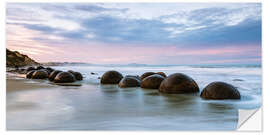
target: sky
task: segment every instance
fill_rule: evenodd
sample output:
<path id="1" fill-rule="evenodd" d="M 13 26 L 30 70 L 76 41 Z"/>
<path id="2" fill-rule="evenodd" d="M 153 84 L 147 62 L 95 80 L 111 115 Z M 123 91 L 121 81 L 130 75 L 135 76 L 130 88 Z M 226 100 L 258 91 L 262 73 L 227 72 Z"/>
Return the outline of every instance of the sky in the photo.
<path id="1" fill-rule="evenodd" d="M 6 10 L 6 47 L 11 50 L 15 50 L 27 55 L 39 62 L 82 62 L 98 64 L 127 64 L 131 63 L 152 64 L 257 64 L 261 63 L 261 4 L 257 3 L 7 3 Z"/>

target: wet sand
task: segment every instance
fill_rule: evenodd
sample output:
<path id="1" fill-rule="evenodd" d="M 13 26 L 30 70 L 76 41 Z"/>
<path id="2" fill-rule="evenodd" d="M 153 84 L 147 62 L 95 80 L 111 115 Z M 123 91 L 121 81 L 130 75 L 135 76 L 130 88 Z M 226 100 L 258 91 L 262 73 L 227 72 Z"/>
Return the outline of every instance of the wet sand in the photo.
<path id="1" fill-rule="evenodd" d="M 53 88 L 53 86 L 51 85 L 47 85 L 39 83 L 33 83 L 32 81 L 24 79 L 17 79 L 7 78 L 6 81 L 6 87 L 7 92 L 12 92 L 26 90 L 31 90 L 45 88 Z"/>

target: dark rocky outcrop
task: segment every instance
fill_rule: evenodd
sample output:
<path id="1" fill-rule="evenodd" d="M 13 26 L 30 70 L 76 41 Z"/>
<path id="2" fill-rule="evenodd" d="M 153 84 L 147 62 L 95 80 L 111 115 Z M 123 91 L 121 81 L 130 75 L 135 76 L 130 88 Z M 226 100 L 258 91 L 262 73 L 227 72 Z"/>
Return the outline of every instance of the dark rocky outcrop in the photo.
<path id="1" fill-rule="evenodd" d="M 215 100 L 222 99 L 240 99 L 240 97 L 241 97 L 239 92 L 235 87 L 230 84 L 223 82 L 212 82 L 204 88 L 200 96 L 205 99 L 217 99 Z"/>
<path id="2" fill-rule="evenodd" d="M 152 75 L 151 75 L 143 79 L 141 83 L 141 88 L 154 89 L 158 89 L 161 83 L 161 82 L 166 78 L 158 74 L 154 74 Z"/>
<path id="3" fill-rule="evenodd" d="M 31 67 L 26 68 L 25 71 L 28 72 L 33 70 L 37 70 L 35 68 L 30 66 Z"/>
<path id="4" fill-rule="evenodd" d="M 77 80 L 83 80 L 83 77 L 81 73 L 70 70 L 67 71 L 71 73 L 72 73 L 76 79 Z"/>
<path id="5" fill-rule="evenodd" d="M 169 76 L 165 79 L 162 82 L 159 88 L 159 91 L 165 93 L 173 94 L 188 93 L 199 92 L 199 88 L 196 82 L 190 77 L 184 74 L 180 73 L 175 73 Z"/>
<path id="6" fill-rule="evenodd" d="M 77 81 L 76 80 L 73 74 L 69 72 L 62 72 L 58 73 L 54 79 L 54 82 L 57 83 L 69 83 Z"/>
<path id="7" fill-rule="evenodd" d="M 140 80 L 134 76 L 124 76 L 126 77 L 122 78 L 118 85 L 120 85 L 118 86 L 122 88 L 133 87 L 139 87 L 140 85 Z"/>
<path id="8" fill-rule="evenodd" d="M 123 78 L 122 74 L 117 71 L 111 70 L 113 71 L 109 71 L 105 72 L 101 78 L 101 84 L 118 84 L 121 80 Z"/>
<path id="9" fill-rule="evenodd" d="M 48 78 L 50 81 L 54 81 L 54 80 L 58 73 L 63 72 L 59 70 L 54 70 L 54 71 L 50 73 Z"/>
<path id="10" fill-rule="evenodd" d="M 30 70 L 32 71 L 28 71 L 26 75 L 26 79 L 27 78 L 31 79 L 33 74 L 35 71 L 36 70 Z"/>
<path id="11" fill-rule="evenodd" d="M 32 76 L 32 79 L 44 79 L 48 78 L 48 73 L 46 71 L 42 70 L 38 70 L 34 72 Z"/>
<path id="12" fill-rule="evenodd" d="M 9 67 L 18 67 L 30 65 L 36 65 L 40 64 L 38 63 L 32 59 L 30 58 L 26 55 L 20 53 L 16 51 L 11 51 L 7 49 L 6 50 L 6 66 Z"/>
<path id="13" fill-rule="evenodd" d="M 94 75 L 99 75 L 96 73 L 92 72 L 89 74 Z"/>

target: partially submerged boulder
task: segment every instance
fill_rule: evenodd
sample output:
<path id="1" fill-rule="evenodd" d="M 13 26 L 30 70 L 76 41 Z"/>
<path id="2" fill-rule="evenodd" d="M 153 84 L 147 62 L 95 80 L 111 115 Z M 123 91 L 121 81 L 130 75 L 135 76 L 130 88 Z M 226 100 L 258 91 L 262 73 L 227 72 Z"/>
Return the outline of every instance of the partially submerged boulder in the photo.
<path id="1" fill-rule="evenodd" d="M 127 75 L 124 77 L 133 77 L 141 81 L 140 76 L 136 75 Z"/>
<path id="2" fill-rule="evenodd" d="M 54 81 L 54 80 L 58 73 L 59 75 L 59 73 L 63 71 L 57 70 L 53 70 L 55 71 L 51 72 L 48 78 L 50 81 Z"/>
<path id="3" fill-rule="evenodd" d="M 48 68 L 44 68 L 50 73 L 54 71 L 55 70 L 49 67 L 46 67 Z"/>
<path id="4" fill-rule="evenodd" d="M 214 100 L 223 99 L 240 99 L 240 93 L 233 85 L 223 82 L 212 82 L 204 88 L 200 96 L 205 99 L 216 99 Z"/>
<path id="5" fill-rule="evenodd" d="M 39 66 L 35 69 L 38 70 L 45 69 L 43 66 Z"/>
<path id="6" fill-rule="evenodd" d="M 175 73 L 173 74 L 172 74 L 162 81 L 162 82 L 159 88 L 159 91 L 165 93 L 173 94 L 188 93 L 199 92 L 199 88 L 196 82 L 190 77 L 184 74 L 180 73 Z"/>
<path id="7" fill-rule="evenodd" d="M 45 69 L 39 69 L 43 71 L 44 71 L 48 73 L 48 76 L 51 72 L 50 71 L 44 68 Z"/>
<path id="8" fill-rule="evenodd" d="M 156 73 L 166 78 L 168 76 L 163 72 L 158 72 Z"/>
<path id="9" fill-rule="evenodd" d="M 117 71 L 112 70 L 110 71 L 105 72 L 101 78 L 101 84 L 118 84 L 121 80 L 123 78 L 122 74 Z"/>
<path id="10" fill-rule="evenodd" d="M 31 79 L 33 74 L 35 71 L 36 70 L 30 70 L 32 71 L 28 71 L 26 75 L 26 79 L 27 78 Z"/>
<path id="11" fill-rule="evenodd" d="M 147 77 L 151 75 L 155 74 L 157 73 L 151 72 L 145 72 L 145 73 L 141 75 L 140 79 L 142 80 Z"/>
<path id="12" fill-rule="evenodd" d="M 74 76 L 74 75 L 69 72 L 61 72 L 59 73 L 58 73 L 54 79 L 54 82 L 57 83 L 69 83 L 77 81 L 76 80 Z"/>
<path id="13" fill-rule="evenodd" d="M 92 72 L 89 74 L 94 75 L 99 75 L 96 73 Z"/>
<path id="14" fill-rule="evenodd" d="M 67 71 L 71 73 L 75 76 L 76 80 L 83 80 L 83 77 L 81 73 L 70 70 Z"/>
<path id="15" fill-rule="evenodd" d="M 17 72 L 21 74 L 26 74 L 27 73 L 26 69 L 22 68 L 18 69 L 17 68 Z"/>
<path id="16" fill-rule="evenodd" d="M 154 89 L 158 89 L 161 83 L 161 82 L 166 78 L 158 74 L 154 74 L 152 75 L 151 75 L 143 79 L 141 83 L 141 88 Z"/>
<path id="17" fill-rule="evenodd" d="M 122 78 L 118 85 L 120 85 L 118 86 L 122 88 L 133 87 L 139 87 L 140 85 L 140 80 L 134 76 L 127 76 L 123 78 Z"/>
<path id="18" fill-rule="evenodd" d="M 32 79 L 44 79 L 48 78 L 48 73 L 46 71 L 42 70 L 38 70 L 34 72 L 32 76 Z"/>
<path id="19" fill-rule="evenodd" d="M 33 70 L 37 70 L 35 68 L 30 66 L 31 67 L 26 68 L 26 70 L 24 71 L 28 72 Z"/>

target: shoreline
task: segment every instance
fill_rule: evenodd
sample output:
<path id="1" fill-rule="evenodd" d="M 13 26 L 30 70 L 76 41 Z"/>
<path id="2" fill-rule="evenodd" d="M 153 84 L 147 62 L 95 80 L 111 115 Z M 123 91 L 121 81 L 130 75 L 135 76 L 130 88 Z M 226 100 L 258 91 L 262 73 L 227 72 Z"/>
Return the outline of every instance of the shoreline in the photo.
<path id="1" fill-rule="evenodd" d="M 37 82 L 32 81 L 34 80 L 29 80 L 24 78 L 24 75 L 20 74 L 16 74 L 8 73 L 6 75 L 6 92 L 13 92 L 27 90 L 32 90 L 46 88 L 53 88 L 54 86 L 49 84 Z"/>
<path id="2" fill-rule="evenodd" d="M 236 109 L 247 105 L 244 100 L 232 101 L 228 100 L 224 101 L 205 101 L 196 95 L 186 94 L 176 94 L 170 95 L 164 94 L 160 94 L 155 90 L 151 91 L 140 88 L 120 88 L 116 86 L 105 86 L 98 83 L 93 83 L 96 76 L 89 74 L 90 71 L 95 71 L 100 75 L 103 73 L 96 70 L 82 70 L 74 68 L 86 75 L 86 79 L 80 83 L 84 87 L 63 87 L 52 83 L 47 80 L 33 79 L 26 79 L 24 74 L 20 74 L 7 72 L 7 116 L 7 126 L 8 130 L 23 130 L 27 129 L 32 130 L 41 130 L 45 129 L 54 130 L 68 130 L 72 129 L 77 130 L 81 129 L 86 130 L 121 130 L 125 129 L 129 130 L 155 130 L 158 128 L 161 130 L 183 130 L 187 129 L 194 130 L 232 130 L 236 128 L 238 118 Z M 189 123 L 178 126 L 175 125 L 189 120 Z M 137 124 L 133 122 L 139 120 L 143 124 Z M 238 81 L 234 83 L 246 83 L 246 81 Z M 202 84 L 207 84 L 207 81 L 200 83 L 202 88 Z M 163 127 L 164 123 L 170 127 Z M 173 119 L 168 122 L 168 118 Z M 70 67 L 61 69 L 66 70 Z M 170 72 L 179 72 L 173 70 Z M 192 128 L 188 126 L 186 125 L 192 125 Z M 251 107 L 256 107 L 256 104 Z M 206 127 L 202 125 L 209 125 Z M 23 115 L 25 118 L 20 117 Z M 107 121 L 109 123 L 103 123 Z M 143 125 L 149 125 L 146 127 Z"/>

